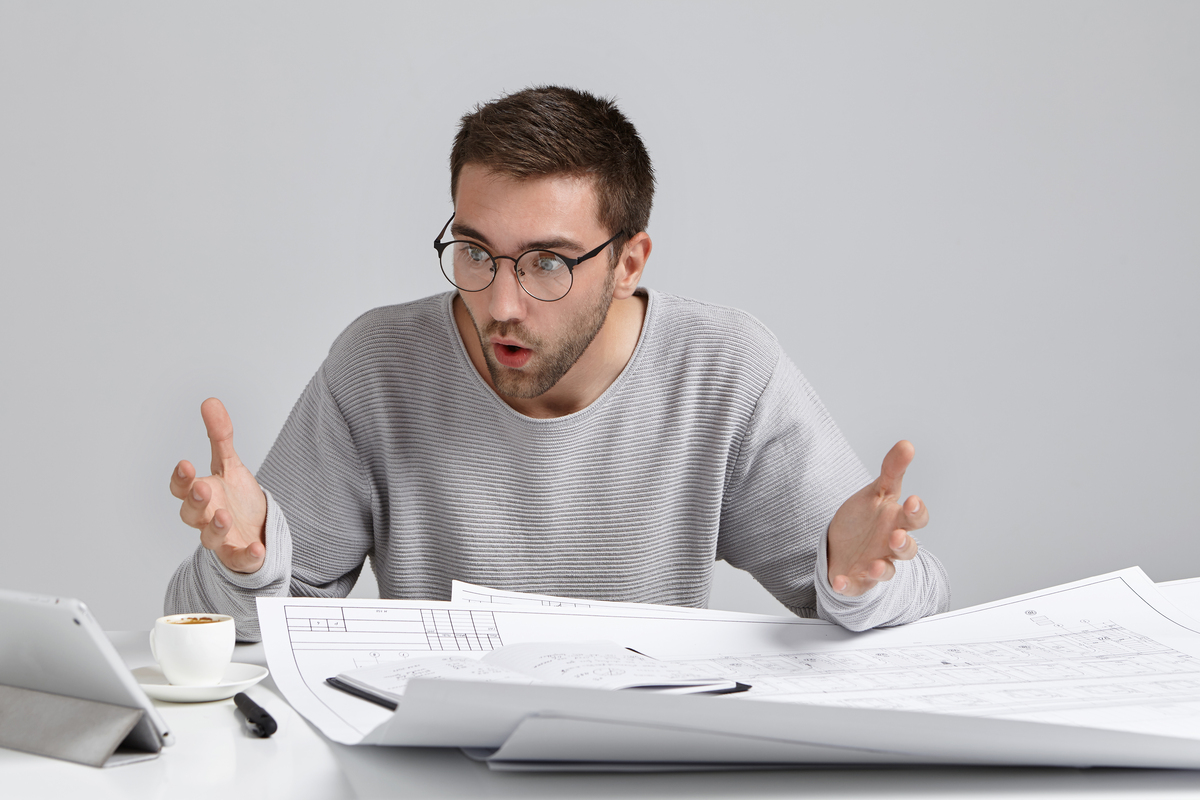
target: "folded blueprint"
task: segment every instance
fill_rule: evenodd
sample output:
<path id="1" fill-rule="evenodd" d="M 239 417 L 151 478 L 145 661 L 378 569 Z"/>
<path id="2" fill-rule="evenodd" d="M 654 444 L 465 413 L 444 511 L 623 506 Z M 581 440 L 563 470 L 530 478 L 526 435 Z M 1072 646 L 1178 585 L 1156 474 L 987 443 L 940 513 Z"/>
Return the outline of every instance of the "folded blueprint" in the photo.
<path id="1" fill-rule="evenodd" d="M 1200 625 L 1165 599 L 1140 569 L 1131 569 L 932 617 L 901 627 L 854 634 L 820 621 L 617 604 L 558 606 L 492 592 L 493 603 L 262 598 L 258 606 L 268 661 L 287 700 L 331 738 L 347 743 L 464 747 L 498 768 L 667 767 L 767 764 L 997 764 L 1200 768 Z M 747 693 L 725 697 L 632 695 L 589 689 L 413 680 L 393 713 L 324 687 L 324 678 L 347 669 L 449 650 L 476 657 L 505 643 L 584 640 L 608 639 L 656 658 L 727 676 L 755 687 Z"/>

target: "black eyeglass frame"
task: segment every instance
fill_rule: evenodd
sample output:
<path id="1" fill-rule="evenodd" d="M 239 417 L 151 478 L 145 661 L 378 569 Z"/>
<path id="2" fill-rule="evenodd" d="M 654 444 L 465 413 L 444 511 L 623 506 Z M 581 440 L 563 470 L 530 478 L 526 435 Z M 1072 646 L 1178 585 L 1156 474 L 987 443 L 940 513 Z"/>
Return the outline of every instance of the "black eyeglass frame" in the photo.
<path id="1" fill-rule="evenodd" d="M 459 286 L 441 269 L 443 274 L 451 284 L 461 291 L 474 292 L 484 291 L 493 283 L 499 270 L 499 259 L 506 259 L 512 261 L 517 280 L 523 291 L 531 297 L 542 302 L 555 302 L 564 298 L 573 287 L 573 278 L 575 266 L 598 255 L 624 233 L 618 232 L 600 246 L 577 258 L 568 257 L 544 248 L 536 248 L 523 252 L 515 258 L 507 256 L 495 256 L 480 244 L 466 240 L 441 241 L 455 216 L 453 213 L 435 239 L 434 244 L 440 264 L 444 249 L 455 242 L 459 242 L 477 247 L 487 254 L 493 265 L 492 277 L 487 284 L 479 289 L 466 289 Z M 517 269 L 517 264 L 526 254 L 539 252 L 550 253 L 564 262 L 571 277 L 571 283 L 561 296 L 552 300 L 537 297 L 525 286 Z"/>

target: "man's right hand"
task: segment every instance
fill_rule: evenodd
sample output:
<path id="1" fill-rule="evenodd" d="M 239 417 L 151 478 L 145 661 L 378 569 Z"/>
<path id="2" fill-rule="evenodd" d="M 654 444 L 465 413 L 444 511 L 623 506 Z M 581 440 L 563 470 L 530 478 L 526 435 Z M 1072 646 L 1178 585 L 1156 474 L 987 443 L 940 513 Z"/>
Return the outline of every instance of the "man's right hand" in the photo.
<path id="1" fill-rule="evenodd" d="M 222 563 L 233 572 L 254 573 L 263 565 L 266 551 L 265 534 L 267 503 L 265 494 L 250 471 L 241 462 L 232 445 L 233 427 L 227 411 L 217 398 L 208 398 L 200 408 L 211 446 L 211 476 L 197 479 L 195 467 L 186 460 L 179 462 L 171 478 L 170 486 L 171 494 L 182 501 L 180 516 L 186 524 L 201 531 L 201 545 L 215 553 Z"/>

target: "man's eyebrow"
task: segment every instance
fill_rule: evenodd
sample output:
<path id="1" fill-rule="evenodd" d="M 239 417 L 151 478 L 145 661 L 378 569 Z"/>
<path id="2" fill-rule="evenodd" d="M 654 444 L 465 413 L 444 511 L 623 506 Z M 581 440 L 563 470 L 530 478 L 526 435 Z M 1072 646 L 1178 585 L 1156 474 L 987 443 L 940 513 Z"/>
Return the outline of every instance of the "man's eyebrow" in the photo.
<path id="1" fill-rule="evenodd" d="M 581 252 L 585 249 L 576 240 L 560 237 L 550 239 L 527 242 L 521 245 L 519 252 L 523 253 L 532 250 L 573 250 Z M 478 231 L 467 225 L 454 222 L 451 227 L 451 234 L 455 237 L 464 237 L 474 239 L 490 249 L 492 245 L 488 239 Z"/>
<path id="2" fill-rule="evenodd" d="M 455 238 L 464 237 L 474 239 L 487 246 L 491 246 L 490 242 L 484 235 L 467 225 L 455 222 L 451 226 L 450 232 Z"/>

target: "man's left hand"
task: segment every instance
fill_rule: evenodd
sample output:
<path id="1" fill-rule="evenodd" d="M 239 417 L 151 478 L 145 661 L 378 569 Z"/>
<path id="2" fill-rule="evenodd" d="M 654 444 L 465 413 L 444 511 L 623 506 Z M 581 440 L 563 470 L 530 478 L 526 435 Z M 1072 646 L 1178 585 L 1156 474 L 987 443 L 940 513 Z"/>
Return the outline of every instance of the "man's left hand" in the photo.
<path id="1" fill-rule="evenodd" d="M 899 441 L 884 457 L 880 477 L 847 499 L 835 514 L 829 526 L 827 539 L 828 579 L 833 591 L 846 596 L 859 596 L 879 582 L 890 580 L 895 574 L 895 560 L 911 560 L 918 552 L 918 544 L 908 533 L 926 526 L 929 512 L 923 502 L 915 495 L 900 503 L 902 479 L 916 452 L 909 441 Z"/>

